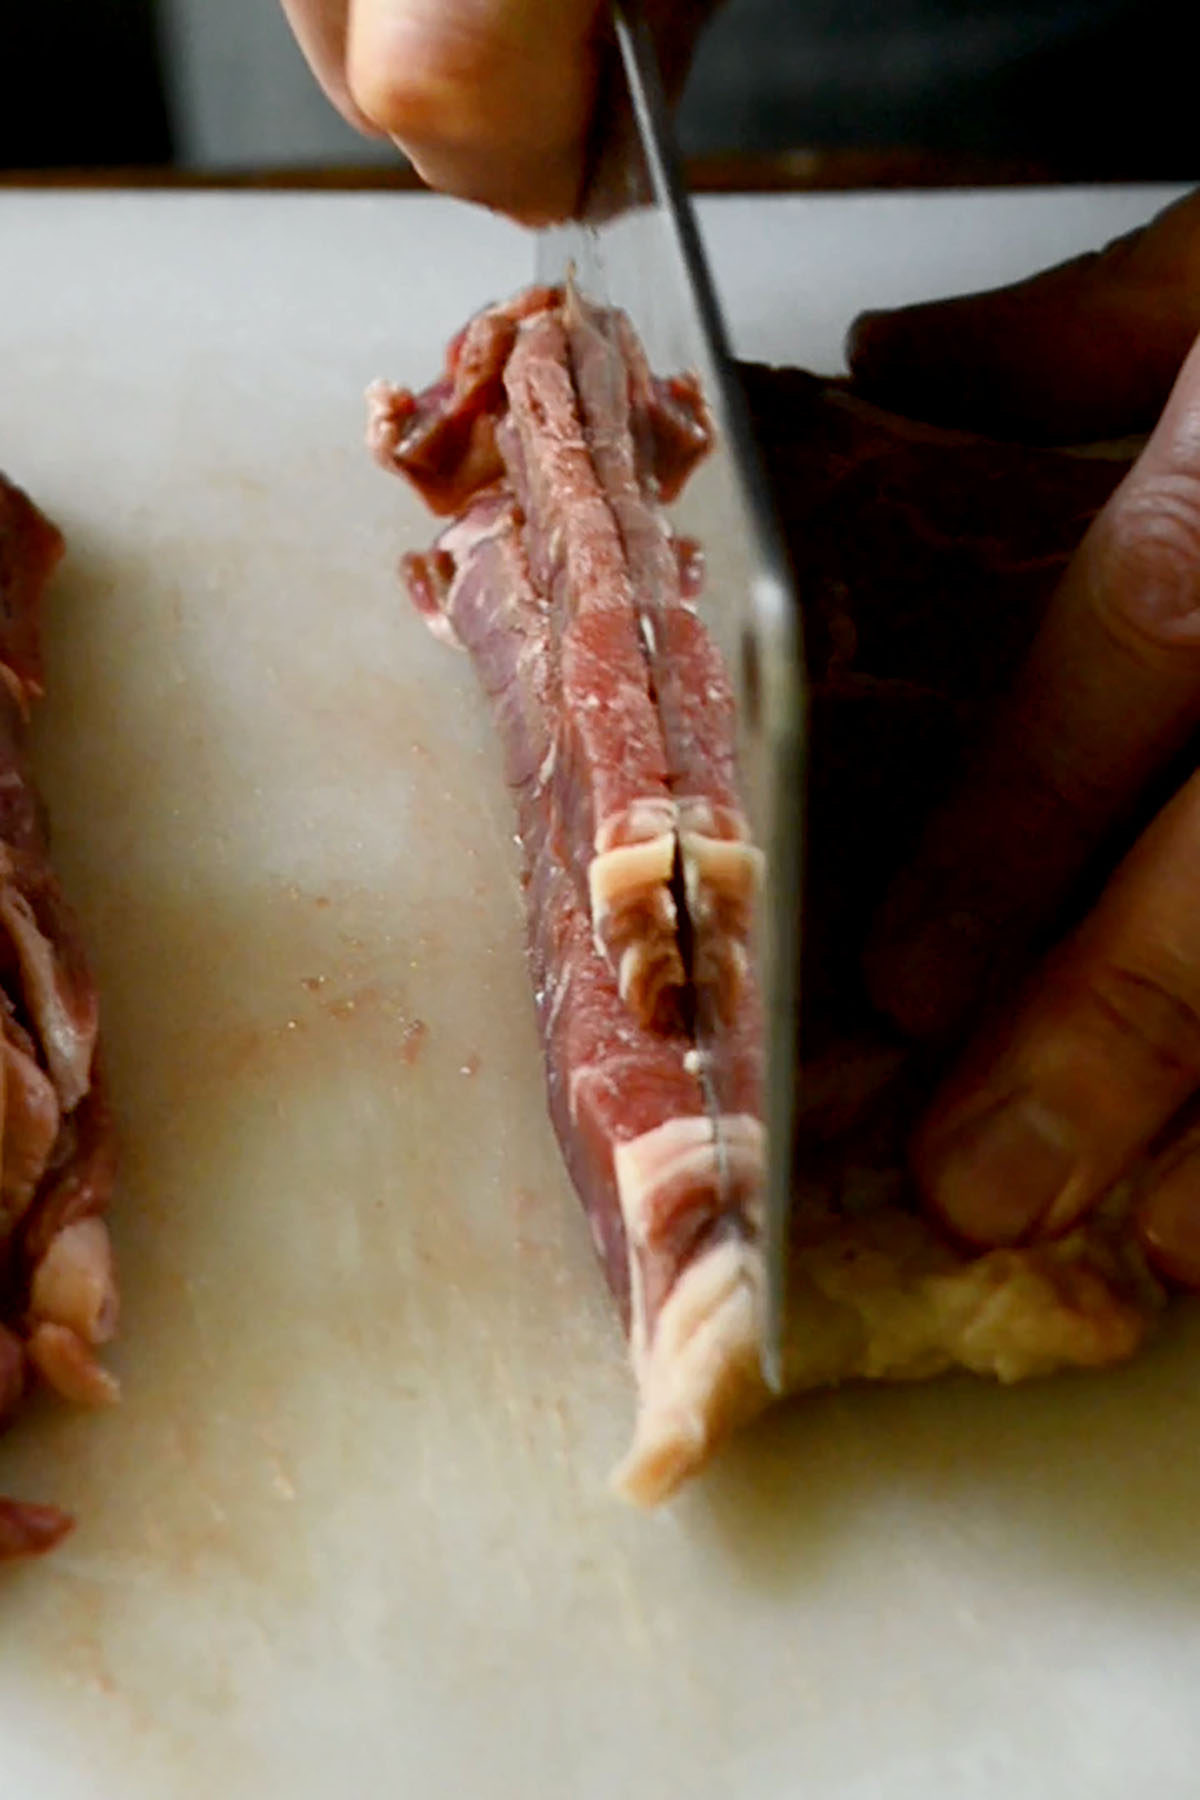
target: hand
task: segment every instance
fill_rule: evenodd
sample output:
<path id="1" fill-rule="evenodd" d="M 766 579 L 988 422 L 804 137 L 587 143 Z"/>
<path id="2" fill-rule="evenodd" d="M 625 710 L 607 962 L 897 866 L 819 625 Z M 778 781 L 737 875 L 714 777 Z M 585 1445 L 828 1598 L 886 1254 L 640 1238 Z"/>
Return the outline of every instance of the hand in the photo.
<path id="1" fill-rule="evenodd" d="M 358 129 L 392 137 L 431 187 L 489 205 L 531 224 L 567 216 L 577 197 L 596 75 L 601 0 L 282 0 L 308 62 L 333 102 Z M 680 86 L 696 35 L 714 0 L 661 0 L 650 9 L 669 87 Z"/>
<path id="2" fill-rule="evenodd" d="M 1016 1243 L 1069 1228 L 1128 1174 L 1136 1175 L 1136 1219 L 1144 1245 L 1163 1273 L 1200 1287 L 1200 1133 L 1188 1128 L 1188 1110 L 1200 1097 L 1200 383 L 1200 240 L 1200 193 L 1105 252 L 1000 293 L 867 318 L 852 339 L 852 365 L 865 391 L 892 404 L 922 396 L 939 417 L 1067 439 L 1137 430 L 1163 408 L 1144 452 L 1084 537 L 1013 691 L 1001 703 L 966 779 L 930 825 L 918 855 L 884 902 L 866 962 L 875 1001 L 913 1036 L 950 1036 L 981 998 L 994 999 L 1040 934 L 1062 922 L 1087 874 L 1122 858 L 1092 910 L 977 1034 L 916 1134 L 913 1166 L 928 1201 L 965 1240 L 980 1244 Z M 1150 801 L 1157 814 L 1139 837 L 1133 828 Z"/>

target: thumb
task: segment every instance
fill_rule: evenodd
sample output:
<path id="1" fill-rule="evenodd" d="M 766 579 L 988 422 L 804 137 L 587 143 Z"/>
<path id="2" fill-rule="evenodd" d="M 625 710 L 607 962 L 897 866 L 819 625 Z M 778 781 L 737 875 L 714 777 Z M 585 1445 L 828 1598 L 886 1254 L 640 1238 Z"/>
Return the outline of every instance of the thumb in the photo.
<path id="1" fill-rule="evenodd" d="M 595 77 L 593 46 L 599 0 L 400 0 L 351 0 L 346 52 L 349 87 L 355 104 L 372 123 L 393 137 L 432 187 L 538 222 L 568 213 L 575 199 Z"/>

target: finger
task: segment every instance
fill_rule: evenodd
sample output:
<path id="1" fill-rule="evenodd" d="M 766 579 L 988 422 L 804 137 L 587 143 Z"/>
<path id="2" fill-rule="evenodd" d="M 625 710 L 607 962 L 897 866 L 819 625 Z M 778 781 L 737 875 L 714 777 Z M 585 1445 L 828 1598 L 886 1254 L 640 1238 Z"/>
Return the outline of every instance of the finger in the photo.
<path id="1" fill-rule="evenodd" d="M 1200 1289 L 1200 1125 L 1193 1121 L 1156 1160 L 1141 1181 L 1134 1216 L 1139 1239 L 1151 1265 L 1170 1280 L 1192 1289 Z"/>
<path id="2" fill-rule="evenodd" d="M 282 0 L 283 8 L 303 53 L 326 95 L 355 128 L 369 135 L 378 135 L 376 129 L 353 101 L 346 75 L 346 53 L 348 0 Z"/>
<path id="3" fill-rule="evenodd" d="M 856 383 L 870 398 L 910 416 L 1030 441 L 1083 442 L 1150 430 L 1200 326 L 1200 196 L 1198 191 L 1176 203 L 1143 228 L 1094 253 L 1008 287 L 976 295 L 864 315 L 852 327 L 847 354 Z"/>
<path id="4" fill-rule="evenodd" d="M 913 864 L 898 879 L 882 906 L 866 955 L 867 980 L 875 1003 L 907 1032 L 923 1038 L 950 1031 L 994 976 L 1058 912 L 1078 874 L 1117 823 L 1128 818 L 1145 786 L 1200 726 L 1200 347 L 1198 343 L 1143 454 L 1092 525 L 1070 565 L 1012 693 L 1002 703 L 964 780 L 930 824 Z"/>
<path id="5" fill-rule="evenodd" d="M 598 0 L 463 0 L 454 7 L 441 0 L 352 0 L 347 47 L 349 86 L 356 104 L 376 126 L 393 137 L 432 187 L 507 211 L 532 223 L 567 215 L 576 198 L 595 76 L 594 42 Z"/>
<path id="6" fill-rule="evenodd" d="M 1109 1190 L 1200 1085 L 1200 780 L 1190 781 L 1128 856 L 1087 922 L 1044 968 L 1006 1022 L 987 1031 L 936 1100 L 913 1145 L 914 1170 L 923 1195 L 960 1236 L 973 1243 L 1010 1243 L 1068 1227 Z"/>
<path id="7" fill-rule="evenodd" d="M 1179 1120 L 1173 1122 L 1167 1134 L 1167 1142 L 1139 1171 L 1133 1216 L 1139 1240 L 1150 1264 L 1170 1282 L 1200 1291 L 1200 1099 L 1194 1099 Z"/>

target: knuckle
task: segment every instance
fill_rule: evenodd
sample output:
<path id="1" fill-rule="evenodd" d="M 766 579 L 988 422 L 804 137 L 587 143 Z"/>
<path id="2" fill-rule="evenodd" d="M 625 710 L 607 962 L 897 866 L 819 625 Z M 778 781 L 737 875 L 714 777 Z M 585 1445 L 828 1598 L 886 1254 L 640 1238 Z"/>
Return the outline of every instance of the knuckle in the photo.
<path id="1" fill-rule="evenodd" d="M 1173 1083 L 1200 1077 L 1200 1012 L 1182 990 L 1184 982 L 1111 963 L 1090 971 L 1085 981 L 1086 999 L 1107 1034 L 1116 1034 L 1126 1052 L 1130 1052 L 1152 1073 Z"/>
<path id="2" fill-rule="evenodd" d="M 1194 469 L 1174 468 L 1126 483 L 1112 499 L 1105 515 L 1099 548 L 1102 576 L 1095 590 L 1098 605 L 1110 630 L 1129 647 L 1158 649 L 1182 646 L 1200 647 L 1200 466 Z"/>
<path id="3" fill-rule="evenodd" d="M 352 67 L 349 83 L 351 98 L 360 111 L 377 127 L 397 139 L 421 142 L 437 139 L 445 135 L 447 124 L 445 96 L 428 81 L 408 76 L 404 72 L 369 65 L 365 68 Z"/>
<path id="4" fill-rule="evenodd" d="M 410 28 L 398 42 L 384 36 L 379 42 L 366 25 L 351 33 L 348 49 L 348 78 L 354 101 L 373 122 L 396 137 L 422 142 L 470 140 L 487 114 L 495 83 L 495 48 L 486 32 L 430 25 Z"/>
<path id="5" fill-rule="evenodd" d="M 346 54 L 348 82 L 356 104 L 373 122 L 399 140 L 485 160 L 534 147 L 540 156 L 573 147 L 586 112 L 590 64 L 584 43 L 552 29 L 555 7 L 542 0 L 546 32 L 520 27 L 520 7 L 511 18 L 499 7 L 411 6 L 366 7 L 352 14 Z"/>

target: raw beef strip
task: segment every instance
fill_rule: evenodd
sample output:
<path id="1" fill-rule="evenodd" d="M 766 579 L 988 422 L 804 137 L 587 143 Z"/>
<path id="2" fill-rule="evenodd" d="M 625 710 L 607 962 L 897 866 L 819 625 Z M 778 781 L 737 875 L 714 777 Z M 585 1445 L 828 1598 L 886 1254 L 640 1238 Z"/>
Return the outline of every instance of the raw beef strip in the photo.
<path id="1" fill-rule="evenodd" d="M 659 447 L 666 433 L 653 430 L 653 419 L 678 415 L 678 393 L 667 396 L 650 379 L 638 344 L 622 315 L 607 320 L 568 291 L 564 311 L 573 373 L 592 461 L 620 535 L 658 709 L 670 721 L 673 762 L 670 774 L 682 878 L 694 937 L 690 970 L 692 985 L 711 991 L 719 1018 L 732 1023 L 747 970 L 751 909 L 763 866 L 739 802 L 735 764 L 736 718 L 732 690 L 721 654 L 686 595 L 677 547 L 662 505 Z M 692 445 L 711 441 L 712 426 L 696 394 Z M 623 352 L 625 381 L 613 383 L 609 333 L 615 327 Z M 677 487 L 680 473 L 675 461 L 669 485 Z"/>
<path id="2" fill-rule="evenodd" d="M 691 1042 L 683 1033 L 647 1030 L 625 1006 L 606 960 L 599 954 L 576 872 L 565 849 L 564 802 L 555 749 L 570 725 L 563 717 L 563 685 L 556 665 L 554 607 L 543 600 L 527 557 L 522 511 L 515 500 L 492 488 L 440 536 L 430 558 L 406 558 L 406 575 L 419 606 L 469 651 L 491 702 L 515 799 L 525 866 L 531 972 L 543 1045 L 551 1116 L 629 1334 L 639 1393 L 639 1428 L 620 1480 L 627 1491 L 648 1498 L 673 1485 L 703 1450 L 703 1438 L 749 1378 L 756 1357 L 760 1259 L 757 1241 L 762 1156 L 758 1035 L 751 1015 L 731 1058 L 734 1100 L 744 1109 L 723 1122 L 730 1176 L 721 1181 Z"/>
<path id="3" fill-rule="evenodd" d="M 676 846 L 676 809 L 650 671 L 639 635 L 636 602 L 622 536 L 590 450 L 571 372 L 566 329 L 558 306 L 526 319 L 518 333 L 503 375 L 508 411 L 496 426 L 497 442 L 524 522 L 522 534 L 534 584 L 551 602 L 548 610 L 559 693 L 553 778 L 560 813 L 588 899 L 596 943 L 614 970 L 622 998 L 642 1021 L 671 1022 L 686 981 L 672 881 Z"/>
<path id="4" fill-rule="evenodd" d="M 115 1135 L 97 1067 L 98 1001 L 75 922 L 49 866 L 43 823 L 25 752 L 25 727 L 31 702 L 42 693 L 39 614 L 43 589 L 62 552 L 62 539 L 26 496 L 0 478 L 0 1270 L 0 1422 L 8 1423 L 35 1376 L 67 1397 L 96 1405 L 114 1400 L 118 1388 L 95 1354 L 116 1332 L 118 1291 L 104 1218 L 115 1175 Z M 69 1516 L 55 1508 L 4 1500 L 0 1505 L 0 1560 L 51 1549 L 72 1526 Z"/>
<path id="5" fill-rule="evenodd" d="M 1022 450 L 907 427 L 802 374 L 746 370 L 747 390 L 780 478 L 793 558 L 806 602 L 814 689 L 804 1068 L 786 1377 L 793 1390 L 854 1377 L 916 1379 L 956 1365 L 1008 1381 L 1066 1366 L 1099 1366 L 1132 1354 L 1164 1299 L 1125 1227 L 1120 1194 L 1088 1226 L 1053 1244 L 968 1255 L 919 1214 L 904 1174 L 904 1135 L 933 1073 L 870 1012 L 858 964 L 871 909 L 961 756 L 972 721 L 1026 645 L 1070 549 L 1121 473 L 1121 462 Z M 531 962 L 552 1119 L 629 1332 L 640 1397 L 634 1446 L 619 1476 L 625 1492 L 644 1503 L 661 1499 L 702 1462 L 724 1431 L 767 1404 L 755 1355 L 761 1274 L 756 1234 L 760 1173 L 757 1012 L 750 983 L 732 1007 L 732 1059 L 745 1081 L 745 1113 L 726 1125 L 739 1148 L 736 1206 L 715 1198 L 687 1040 L 632 1015 L 597 949 L 569 844 L 575 795 L 553 776 L 565 702 L 559 661 L 564 587 L 548 577 L 554 505 L 506 450 L 512 423 L 501 417 L 492 431 L 501 461 L 427 556 L 405 559 L 410 592 L 436 631 L 468 649 L 494 712 L 515 797 L 525 864 Z M 656 444 L 681 442 L 673 422 L 650 426 L 655 394 L 630 343 L 629 443 L 613 442 L 613 417 L 588 440 L 597 479 L 612 510 L 652 505 Z M 709 712 L 689 681 L 700 764 L 732 768 L 728 705 L 718 683 Z M 622 593 L 666 569 L 647 519 L 623 541 Z M 693 597 L 698 559 L 653 521 Z M 518 326 L 509 358 L 551 307 L 541 299 Z M 578 342 L 571 366 L 584 420 L 590 407 Z"/>
<path id="6" fill-rule="evenodd" d="M 695 555 L 679 552 L 656 506 L 659 456 L 669 485 L 710 441 L 708 420 L 686 382 L 664 391 L 646 378 L 615 419 L 597 412 L 576 381 L 570 336 L 580 317 L 558 299 L 521 319 L 502 377 L 507 410 L 493 428 L 505 478 L 483 488 L 425 558 L 407 558 L 409 589 L 437 631 L 468 648 L 496 711 L 524 849 L 532 971 L 546 1058 L 551 1114 L 628 1326 L 639 1389 L 639 1424 L 622 1485 L 647 1499 L 673 1485 L 703 1451 L 704 1440 L 756 1357 L 760 1287 L 761 1051 L 756 995 L 744 977 L 729 1004 L 731 1031 L 723 1083 L 723 1161 L 717 1153 L 686 1011 L 663 1001 L 687 982 L 672 889 L 681 859 L 676 771 L 667 762 L 638 581 L 652 555 L 668 589 L 664 631 L 694 597 Z M 703 722 L 732 770 L 732 702 L 713 677 Z M 641 406 L 645 468 L 632 464 L 634 406 Z M 631 534 L 642 531 L 650 549 L 630 555 L 621 515 Z M 662 427 L 648 425 L 660 392 L 667 394 Z M 629 474 L 618 492 L 617 465 Z"/>
<path id="7" fill-rule="evenodd" d="M 749 905 L 762 860 L 748 843 L 732 779 L 732 703 L 724 670 L 685 590 L 673 541 L 655 501 L 659 491 L 676 492 L 711 440 L 711 423 L 693 382 L 660 383 L 635 359 L 627 389 L 611 400 L 596 379 L 595 330 L 581 308 L 548 289 L 482 313 L 451 346 L 445 376 L 420 396 L 376 384 L 370 394 L 369 442 L 386 466 L 407 474 L 440 509 L 445 494 L 460 499 L 500 478 L 524 511 L 527 552 L 538 589 L 554 602 L 554 651 L 564 698 L 555 748 L 557 789 L 598 947 L 610 962 L 623 999 L 643 1024 L 678 1024 L 686 990 L 697 976 L 717 987 L 731 1019 L 744 969 Z M 692 968 L 685 968 L 675 887 L 683 879 L 699 934 Z M 681 727 L 672 737 L 695 751 L 682 765 L 668 767 L 659 715 L 670 703 Z M 490 347 L 487 379 L 462 380 L 460 344 L 477 341 Z M 677 699 L 666 693 L 666 670 L 685 664 L 693 676 Z M 430 443 L 441 457 L 431 476 Z M 632 432 L 643 452 L 635 467 Z"/>
<path id="8" fill-rule="evenodd" d="M 382 465 L 403 471 L 435 513 L 452 513 L 503 471 L 495 442 L 495 424 L 501 402 L 500 384 L 521 318 L 541 311 L 554 299 L 551 290 L 534 288 L 478 314 L 447 347 L 444 376 L 420 395 L 379 382 L 370 390 L 369 446 Z"/>

